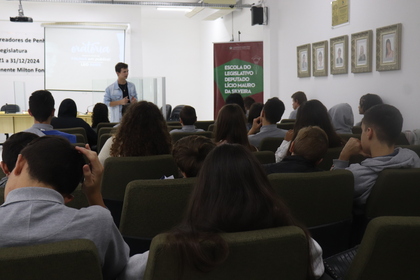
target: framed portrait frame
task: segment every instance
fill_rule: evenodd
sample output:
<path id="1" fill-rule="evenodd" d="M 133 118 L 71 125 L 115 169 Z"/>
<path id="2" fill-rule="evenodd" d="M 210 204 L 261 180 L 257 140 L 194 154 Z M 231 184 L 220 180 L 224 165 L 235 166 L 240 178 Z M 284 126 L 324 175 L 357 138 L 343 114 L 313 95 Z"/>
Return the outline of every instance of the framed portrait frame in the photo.
<path id="1" fill-rule="evenodd" d="M 310 77 L 311 75 L 311 45 L 309 44 L 305 44 L 307 45 L 302 45 L 297 47 L 297 73 L 298 77 L 302 78 L 303 77 Z"/>
<path id="2" fill-rule="evenodd" d="M 348 72 L 348 35 L 344 35 L 344 36 L 337 37 L 330 39 L 330 64 L 331 74 L 335 75 L 336 74 L 347 74 Z"/>
<path id="3" fill-rule="evenodd" d="M 396 24 L 379 28 L 376 29 L 376 70 L 379 71 L 401 70 L 401 43 L 402 23 Z"/>
<path id="4" fill-rule="evenodd" d="M 357 73 L 372 72 L 372 49 L 373 41 L 372 43 L 373 37 L 372 39 L 373 34 L 372 30 L 368 30 L 362 32 L 351 34 L 351 73 Z"/>
<path id="5" fill-rule="evenodd" d="M 326 40 L 324 41 L 317 42 L 312 44 L 312 60 L 313 72 L 313 76 L 327 76 L 328 74 L 328 41 Z"/>

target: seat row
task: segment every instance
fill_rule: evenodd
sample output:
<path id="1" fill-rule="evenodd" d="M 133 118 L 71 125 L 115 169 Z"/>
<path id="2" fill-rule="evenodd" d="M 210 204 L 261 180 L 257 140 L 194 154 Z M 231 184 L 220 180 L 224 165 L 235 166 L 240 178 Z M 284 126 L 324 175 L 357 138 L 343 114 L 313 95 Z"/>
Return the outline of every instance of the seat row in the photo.
<path id="1" fill-rule="evenodd" d="M 113 158 L 110 166 L 106 161 L 103 185 L 103 197 L 122 233 L 129 238 L 134 237 L 133 243 L 139 238 L 146 242 L 139 242 L 145 248 L 153 237 L 170 229 L 181 221 L 191 192 L 195 181 L 194 178 L 163 180 L 156 180 L 161 173 L 155 174 L 155 179 L 147 180 L 145 175 L 142 179 L 132 177 L 111 175 L 106 171 L 116 171 L 120 168 L 121 174 L 139 174 L 146 170 L 136 169 L 135 159 Z M 283 199 L 297 219 L 304 225 L 309 228 L 311 233 L 324 249 L 324 255 L 329 256 L 350 247 L 350 228 L 352 224 L 353 182 L 353 176 L 351 172 L 344 170 L 309 173 L 286 173 L 269 175 L 269 180 L 276 191 Z M 373 188 L 372 193 L 367 203 L 363 226 L 371 219 L 378 216 L 391 215 L 405 216 L 416 215 L 420 216 L 420 169 L 389 169 L 382 172 Z M 160 169 L 163 165 L 156 162 L 145 165 L 156 167 L 152 170 Z M 175 170 L 175 165 L 167 169 Z M 152 175 L 150 170 L 146 175 Z M 123 161 L 130 162 L 124 165 Z"/>
<path id="2" fill-rule="evenodd" d="M 153 239 L 150 249 L 144 280 L 151 280 L 200 279 L 204 280 L 217 279 L 247 279 L 251 280 L 264 279 L 277 279 L 300 280 L 307 279 L 306 273 L 309 264 L 307 249 L 307 239 L 301 228 L 294 226 L 283 227 L 244 232 L 221 234 L 229 246 L 229 254 L 227 259 L 220 265 L 208 273 L 201 272 L 187 263 L 183 263 L 183 275 L 179 277 L 180 261 L 175 247 L 168 246 L 166 234 L 160 234 Z M 320 280 L 340 279 L 344 276 L 349 280 L 372 279 L 390 280 L 399 279 L 417 279 L 420 275 L 420 267 L 418 263 L 420 256 L 420 217 L 381 217 L 375 219 L 370 223 L 354 258 L 345 271 L 339 271 L 343 268 L 340 262 L 336 265 L 327 259 L 328 263 L 327 270 L 333 278 L 324 273 Z M 101 280 L 102 276 L 100 261 L 95 245 L 92 241 L 81 239 L 19 247 L 0 248 L 0 279 L 16 280 L 21 279 L 60 279 Z M 214 252 L 214 247 L 210 244 L 205 249 L 207 254 Z"/>

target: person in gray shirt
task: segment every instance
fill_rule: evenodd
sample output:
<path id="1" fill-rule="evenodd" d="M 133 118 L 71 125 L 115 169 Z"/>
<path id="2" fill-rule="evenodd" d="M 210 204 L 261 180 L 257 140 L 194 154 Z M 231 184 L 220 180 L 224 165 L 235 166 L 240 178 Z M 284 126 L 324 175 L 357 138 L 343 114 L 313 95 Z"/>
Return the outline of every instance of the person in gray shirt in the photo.
<path id="1" fill-rule="evenodd" d="M 66 139 L 56 136 L 44 136 L 34 140 L 22 150 L 18 157 L 15 167 L 9 176 L 5 191 L 5 201 L 0 207 L 0 231 L 2 235 L 0 242 L 0 247 L 12 247 L 55 242 L 74 239 L 88 239 L 94 242 L 98 250 L 104 279 L 114 279 L 126 269 L 129 259 L 129 247 L 124 241 L 109 212 L 104 205 L 100 189 L 103 168 L 99 161 L 95 152 L 79 147 L 73 147 Z M 76 209 L 65 206 L 65 204 L 73 199 L 72 193 L 84 177 L 82 188 L 91 207 Z M 90 161 L 89 165 L 84 162 L 83 154 Z"/>
<path id="2" fill-rule="evenodd" d="M 284 104 L 281 100 L 276 97 L 274 97 L 266 101 L 262 110 L 260 117 L 254 119 L 253 124 L 251 128 L 248 133 L 248 137 L 250 144 L 258 148 L 259 148 L 262 140 L 267 137 L 284 137 L 286 133 L 286 130 L 278 129 L 276 123 L 279 122 L 285 110 Z"/>

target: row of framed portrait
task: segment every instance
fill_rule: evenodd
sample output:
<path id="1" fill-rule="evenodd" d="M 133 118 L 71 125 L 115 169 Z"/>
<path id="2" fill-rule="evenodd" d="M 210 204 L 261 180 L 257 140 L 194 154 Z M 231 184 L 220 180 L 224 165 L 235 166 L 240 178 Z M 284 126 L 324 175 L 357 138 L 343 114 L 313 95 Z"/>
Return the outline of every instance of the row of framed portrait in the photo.
<path id="1" fill-rule="evenodd" d="M 311 77 L 311 69 L 314 76 L 328 76 L 328 53 L 330 53 L 330 70 L 331 74 L 348 74 L 348 50 L 349 40 L 348 35 L 330 38 L 330 47 L 328 50 L 328 41 L 322 41 L 311 44 L 302 45 L 297 47 L 297 67 L 298 77 Z M 401 43 L 402 23 L 392 25 L 383 27 L 376 29 L 376 71 L 382 71 L 399 70 L 401 67 Z M 372 72 L 372 66 L 373 54 L 372 50 L 373 44 L 373 34 L 372 30 L 367 30 L 362 32 L 351 34 L 351 73 L 357 73 Z"/>

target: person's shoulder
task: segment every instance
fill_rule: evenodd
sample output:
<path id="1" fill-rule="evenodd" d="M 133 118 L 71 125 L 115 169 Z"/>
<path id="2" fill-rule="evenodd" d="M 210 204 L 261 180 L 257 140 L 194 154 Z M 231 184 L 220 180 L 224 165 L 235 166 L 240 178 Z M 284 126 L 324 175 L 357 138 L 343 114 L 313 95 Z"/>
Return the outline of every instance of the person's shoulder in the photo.
<path id="1" fill-rule="evenodd" d="M 113 219 L 109 210 L 101 206 L 97 205 L 91 205 L 93 206 L 86 207 L 79 209 L 78 210 L 78 215 L 85 218 L 86 219 L 88 219 L 97 224 L 102 223 L 106 223 L 105 224 L 114 222 L 113 221 Z"/>

